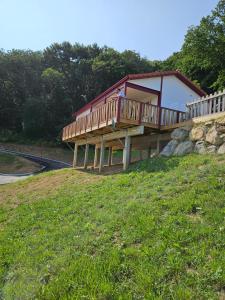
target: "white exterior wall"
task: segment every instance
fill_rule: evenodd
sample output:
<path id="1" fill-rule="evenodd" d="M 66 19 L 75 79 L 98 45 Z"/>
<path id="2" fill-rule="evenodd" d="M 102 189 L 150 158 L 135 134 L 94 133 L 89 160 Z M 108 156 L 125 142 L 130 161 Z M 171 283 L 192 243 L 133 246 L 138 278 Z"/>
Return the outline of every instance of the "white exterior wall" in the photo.
<path id="1" fill-rule="evenodd" d="M 128 82 L 149 88 L 159 91 L 160 91 L 161 77 L 155 77 L 153 78 L 137 79 L 133 80 L 129 80 Z"/>
<path id="2" fill-rule="evenodd" d="M 199 95 L 190 88 L 176 77 L 177 76 L 167 76 L 163 77 L 163 82 L 162 93 L 161 106 L 162 106 L 183 111 L 186 111 L 186 103 L 187 103 L 197 98 L 199 98 Z"/>
<path id="3" fill-rule="evenodd" d="M 186 103 L 191 101 L 194 99 L 199 98 L 199 95 L 196 93 L 181 81 L 175 76 L 163 76 L 163 82 L 162 93 L 161 106 L 162 106 L 173 109 L 184 111 L 186 110 Z M 155 78 L 137 79 L 133 80 L 129 80 L 129 82 L 142 86 L 160 91 L 161 79 L 161 77 L 153 77 Z"/>

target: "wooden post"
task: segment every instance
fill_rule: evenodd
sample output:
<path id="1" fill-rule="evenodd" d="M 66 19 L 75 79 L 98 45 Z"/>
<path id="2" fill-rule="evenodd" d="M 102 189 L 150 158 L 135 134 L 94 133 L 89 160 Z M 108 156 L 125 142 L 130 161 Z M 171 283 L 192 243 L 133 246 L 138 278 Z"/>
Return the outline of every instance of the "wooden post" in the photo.
<path id="1" fill-rule="evenodd" d="M 86 144 L 85 150 L 84 163 L 84 169 L 86 169 L 88 164 L 88 156 L 89 148 L 89 144 Z"/>
<path id="2" fill-rule="evenodd" d="M 149 147 L 148 150 L 147 154 L 147 158 L 150 158 L 151 156 L 151 147 Z"/>
<path id="3" fill-rule="evenodd" d="M 75 143 L 74 150 L 73 166 L 74 169 L 77 165 L 78 157 L 78 144 Z"/>
<path id="4" fill-rule="evenodd" d="M 125 138 L 125 146 L 123 150 L 123 170 L 127 170 L 127 169 L 129 165 L 130 155 L 130 145 L 131 137 L 127 135 Z"/>
<path id="5" fill-rule="evenodd" d="M 157 145 L 156 154 L 159 155 L 160 151 L 160 139 L 158 134 L 157 141 Z"/>
<path id="6" fill-rule="evenodd" d="M 98 149 L 97 145 L 95 145 L 95 149 L 94 160 L 94 168 L 96 168 L 98 164 L 99 156 L 99 147 Z"/>
<path id="7" fill-rule="evenodd" d="M 112 164 L 112 147 L 109 147 L 108 154 L 108 166 L 111 166 Z"/>
<path id="8" fill-rule="evenodd" d="M 99 172 L 101 172 L 104 166 L 104 159 L 105 145 L 103 138 L 102 136 L 102 138 L 100 150 L 100 157 L 99 168 Z"/>
<path id="9" fill-rule="evenodd" d="M 143 160 L 142 150 L 139 150 L 140 161 L 141 160 Z"/>
<path id="10" fill-rule="evenodd" d="M 129 161 L 129 165 L 132 161 L 132 144 L 130 144 L 130 148 Z"/>

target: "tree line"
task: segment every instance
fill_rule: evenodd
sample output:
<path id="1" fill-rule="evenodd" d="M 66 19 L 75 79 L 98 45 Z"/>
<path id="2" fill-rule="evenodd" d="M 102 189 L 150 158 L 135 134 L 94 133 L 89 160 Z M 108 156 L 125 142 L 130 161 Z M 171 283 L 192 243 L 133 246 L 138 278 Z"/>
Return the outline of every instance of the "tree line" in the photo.
<path id="1" fill-rule="evenodd" d="M 14 133 L 33 139 L 59 139 L 63 127 L 72 120 L 72 113 L 77 110 L 107 88 L 126 75 L 132 73 L 138 73 L 151 72 L 159 70 L 179 70 L 208 92 L 219 90 L 225 88 L 225 0 L 221 0 L 209 16 L 203 18 L 198 26 L 188 28 L 184 43 L 180 51 L 173 54 L 167 59 L 163 61 L 152 61 L 139 55 L 134 51 L 128 50 L 120 52 L 106 46 L 100 47 L 96 44 L 91 45 L 73 44 L 67 42 L 53 44 L 42 51 L 20 50 L 0 51 L 0 136 L 9 136 Z"/>

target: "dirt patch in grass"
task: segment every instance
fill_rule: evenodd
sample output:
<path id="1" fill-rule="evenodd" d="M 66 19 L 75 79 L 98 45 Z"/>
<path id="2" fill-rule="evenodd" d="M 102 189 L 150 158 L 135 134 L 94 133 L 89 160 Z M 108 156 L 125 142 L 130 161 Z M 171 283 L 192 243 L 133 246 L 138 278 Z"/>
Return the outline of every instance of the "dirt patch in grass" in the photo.
<path id="1" fill-rule="evenodd" d="M 53 195 L 63 186 L 67 185 L 69 186 L 74 184 L 79 185 L 90 184 L 102 179 L 103 177 L 99 175 L 90 174 L 76 170 L 70 169 L 72 170 L 60 170 L 52 172 L 47 172 L 33 177 L 23 181 L 11 184 L 0 186 L 0 205 L 7 205 L 7 207 L 16 208 L 19 204 L 27 202 L 35 201 L 44 197 Z"/>
<path id="2" fill-rule="evenodd" d="M 69 149 L 65 149 L 57 147 L 51 147 L 32 145 L 27 145 L 8 143 L 0 143 L 0 147 L 10 150 L 14 151 L 27 153 L 42 157 L 45 157 L 51 159 L 62 161 L 69 163 L 72 163 L 73 157 L 73 152 Z"/>
<path id="3" fill-rule="evenodd" d="M 188 215 L 188 218 L 193 222 L 198 222 L 202 223 L 203 221 L 202 216 L 199 214 L 195 214 L 193 213 L 192 215 L 192 213 Z"/>
<path id="4" fill-rule="evenodd" d="M 24 158 L 16 156 L 10 154 L 6 154 L 0 153 L 0 173 L 13 174 L 20 174 L 31 173 L 36 172 L 41 170 L 41 166 L 38 164 Z"/>

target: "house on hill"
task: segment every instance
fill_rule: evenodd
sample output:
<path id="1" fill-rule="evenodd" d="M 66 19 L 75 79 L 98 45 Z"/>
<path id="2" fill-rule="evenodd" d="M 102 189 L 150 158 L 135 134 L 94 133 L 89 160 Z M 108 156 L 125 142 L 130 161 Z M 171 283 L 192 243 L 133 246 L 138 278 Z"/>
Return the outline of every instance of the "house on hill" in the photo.
<path id="1" fill-rule="evenodd" d="M 112 150 L 117 149 L 123 149 L 123 165 L 125 170 L 129 164 L 131 153 L 131 149 L 149 149 L 153 147 L 160 151 L 160 134 L 167 132 L 181 122 L 185 121 L 186 117 L 186 103 L 191 102 L 195 99 L 206 95 L 204 91 L 198 87 L 190 80 L 178 71 L 166 71 L 141 74 L 132 74 L 126 76 L 109 88 L 83 107 L 78 111 L 74 113 L 75 121 L 67 126 L 63 130 L 63 141 L 68 142 L 75 143 L 74 152 L 74 159 L 73 166 L 76 167 L 78 159 L 78 147 L 85 144 L 84 169 L 88 164 L 88 157 L 89 145 L 95 145 L 94 167 L 99 167 L 99 171 L 102 170 L 105 160 L 104 156 L 105 148 L 109 148 L 108 155 L 108 164 L 110 165 L 112 161 Z"/>

